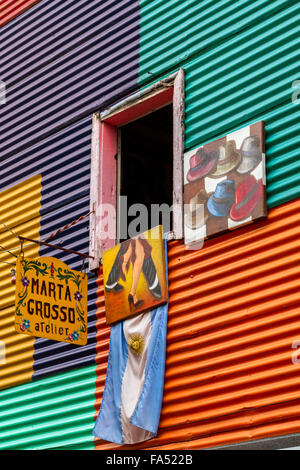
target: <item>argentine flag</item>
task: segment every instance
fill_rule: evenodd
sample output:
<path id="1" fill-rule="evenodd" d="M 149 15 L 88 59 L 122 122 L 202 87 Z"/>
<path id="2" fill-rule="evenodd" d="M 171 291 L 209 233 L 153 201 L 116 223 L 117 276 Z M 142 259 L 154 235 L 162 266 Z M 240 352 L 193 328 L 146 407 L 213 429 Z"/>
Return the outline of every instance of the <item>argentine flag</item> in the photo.
<path id="1" fill-rule="evenodd" d="M 166 340 L 168 309 L 168 303 L 150 311 L 125 320 L 116 324 L 111 327 L 108 363 L 105 387 L 100 410 L 92 434 L 102 439 L 119 444 L 133 444 L 144 441 L 156 436 L 159 423 L 162 403 L 164 382 L 166 347 Z M 140 340 L 142 347 L 138 354 L 130 345 L 135 338 L 137 346 Z"/>

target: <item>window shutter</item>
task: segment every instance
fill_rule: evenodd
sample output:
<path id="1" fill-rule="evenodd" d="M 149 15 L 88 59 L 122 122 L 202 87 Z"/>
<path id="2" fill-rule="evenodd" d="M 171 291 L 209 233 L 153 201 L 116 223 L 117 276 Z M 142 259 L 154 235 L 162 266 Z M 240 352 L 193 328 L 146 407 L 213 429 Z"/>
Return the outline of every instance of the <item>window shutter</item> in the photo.
<path id="1" fill-rule="evenodd" d="M 91 226 L 90 245 L 91 249 L 90 253 L 94 258 L 90 263 L 90 270 L 98 268 L 100 259 L 103 251 L 112 247 L 115 245 L 116 235 L 116 168 L 117 163 L 116 159 L 117 149 L 117 131 L 116 127 L 100 120 L 99 115 L 93 115 L 92 146 L 91 173 L 91 211 L 93 211 L 90 222 Z"/>

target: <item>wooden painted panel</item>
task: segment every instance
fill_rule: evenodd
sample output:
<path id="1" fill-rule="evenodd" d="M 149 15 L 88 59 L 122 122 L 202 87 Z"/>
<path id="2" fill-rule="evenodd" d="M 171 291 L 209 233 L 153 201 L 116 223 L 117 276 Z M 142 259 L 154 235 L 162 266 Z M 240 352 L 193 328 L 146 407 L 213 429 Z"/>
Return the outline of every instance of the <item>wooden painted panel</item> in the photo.
<path id="1" fill-rule="evenodd" d="M 185 232 L 185 244 L 192 244 L 228 231 L 259 220 L 267 216 L 266 197 L 265 141 L 264 130 L 264 123 L 260 121 L 254 125 L 245 127 L 192 151 L 186 153 L 184 159 L 184 168 Z"/>
<path id="2" fill-rule="evenodd" d="M 159 306 L 167 303 L 168 299 L 168 292 L 166 275 L 165 244 L 163 237 L 163 227 L 161 225 L 147 231 L 142 234 L 121 243 L 103 253 L 103 267 L 105 291 L 105 299 L 106 321 L 109 325 L 143 313 Z M 138 270 L 135 269 L 136 263 L 140 263 Z M 155 280 L 157 280 L 157 284 L 153 287 Z"/>

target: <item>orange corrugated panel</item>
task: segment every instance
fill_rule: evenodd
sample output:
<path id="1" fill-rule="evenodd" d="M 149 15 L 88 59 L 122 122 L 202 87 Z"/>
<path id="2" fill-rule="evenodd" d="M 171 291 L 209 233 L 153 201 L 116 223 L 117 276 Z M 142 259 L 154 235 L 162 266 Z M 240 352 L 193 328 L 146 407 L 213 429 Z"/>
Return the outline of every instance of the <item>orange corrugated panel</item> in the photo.
<path id="1" fill-rule="evenodd" d="M 170 300 L 164 397 L 159 432 L 157 438 L 134 447 L 139 448 L 193 449 L 210 447 L 292 433 L 300 431 L 300 364 L 292 363 L 292 344 L 300 338 L 300 304 L 299 300 L 300 282 L 300 199 L 270 210 L 267 221 L 260 222 L 206 242 L 203 249 L 198 251 L 186 251 L 182 242 L 169 243 L 169 286 Z M 98 360 L 97 405 L 99 410 L 104 385 L 108 352 L 109 332 L 105 327 L 104 314 L 103 287 L 99 276 L 99 342 Z M 115 449 L 114 444 L 96 440 L 96 449 Z M 133 446 L 121 446 L 127 450 Z"/>
<path id="2" fill-rule="evenodd" d="M 0 8 L 0 27 L 2 27 L 3 26 L 14 18 L 22 13 L 40 0 L 5 0 L 1 3 Z"/>
<path id="3" fill-rule="evenodd" d="M 95 409 L 96 407 L 95 420 L 97 416 L 99 411 L 103 393 L 104 389 L 107 365 L 110 333 L 110 327 L 106 326 L 105 313 L 104 297 L 103 276 L 103 271 L 101 266 L 98 274 L 97 285 L 98 289 L 97 290 L 97 345 L 96 349 L 97 353 L 96 359 L 97 367 L 96 392 L 96 398 Z"/>

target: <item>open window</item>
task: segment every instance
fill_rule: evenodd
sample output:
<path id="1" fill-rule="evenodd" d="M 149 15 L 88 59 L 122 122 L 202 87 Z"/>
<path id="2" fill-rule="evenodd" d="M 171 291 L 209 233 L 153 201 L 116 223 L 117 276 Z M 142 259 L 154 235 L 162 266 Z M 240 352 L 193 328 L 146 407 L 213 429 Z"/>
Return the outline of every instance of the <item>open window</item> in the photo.
<path id="1" fill-rule="evenodd" d="M 100 113 L 93 116 L 91 176 L 90 255 L 94 258 L 89 265 L 91 270 L 98 268 L 103 251 L 126 239 L 161 223 L 170 238 L 183 239 L 183 162 L 184 140 L 184 73 L 181 68 L 179 72 L 131 96 L 125 100 Z"/>

